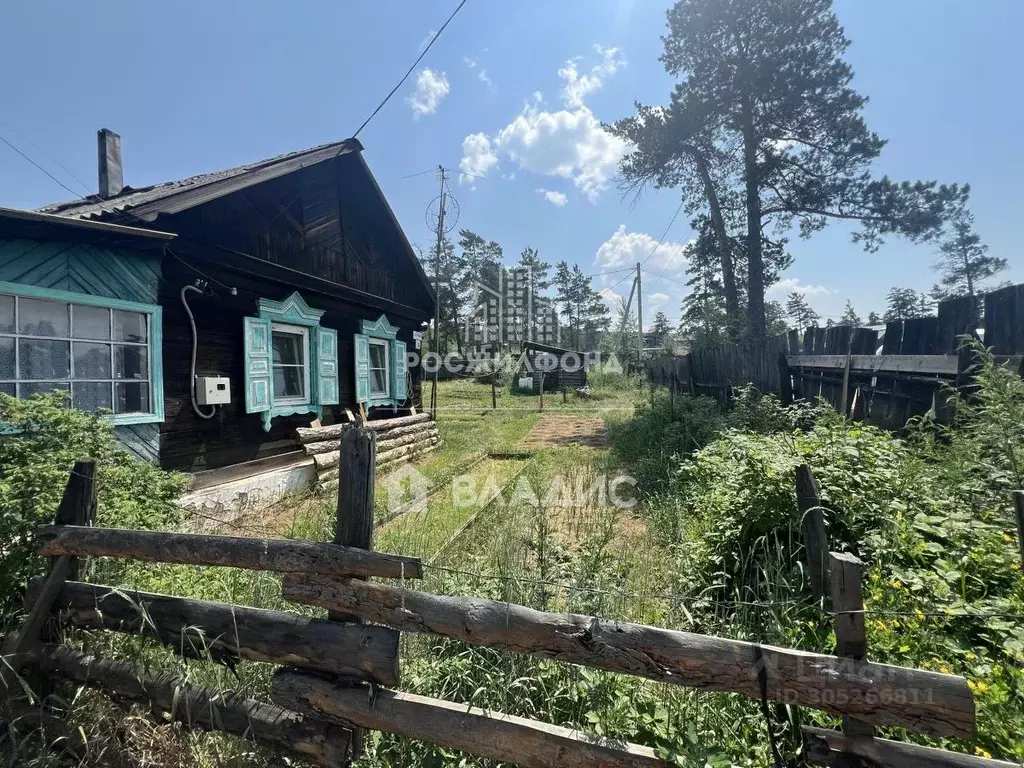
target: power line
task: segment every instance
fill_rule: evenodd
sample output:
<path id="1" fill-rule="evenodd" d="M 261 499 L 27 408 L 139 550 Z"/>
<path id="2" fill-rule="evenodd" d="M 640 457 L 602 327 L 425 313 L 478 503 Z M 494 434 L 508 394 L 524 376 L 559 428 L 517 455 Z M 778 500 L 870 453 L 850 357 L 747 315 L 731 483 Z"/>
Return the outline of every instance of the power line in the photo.
<path id="1" fill-rule="evenodd" d="M 683 209 L 685 201 L 681 201 L 677 209 L 657 244 L 646 258 L 640 263 L 642 268 L 655 254 L 664 242 L 676 220 Z"/>
<path id="2" fill-rule="evenodd" d="M 16 146 L 2 136 L 0 136 L 0 142 L 4 143 L 32 165 L 42 172 L 48 177 L 78 199 L 84 199 L 84 197 L 70 188 L 53 175 L 44 167 L 38 163 Z"/>
<path id="3" fill-rule="evenodd" d="M 37 144 L 31 139 L 23 134 L 7 122 L 0 120 L 0 124 L 5 127 L 24 141 L 28 143 L 54 163 L 78 183 L 86 190 L 87 194 L 91 194 L 90 187 L 52 155 L 48 153 L 45 149 Z"/>
<path id="4" fill-rule="evenodd" d="M 352 138 L 357 138 L 360 133 L 366 126 L 381 110 L 404 83 L 415 69 L 448 25 L 459 12 L 468 0 L 462 0 L 459 4 L 432 38 L 404 75 L 370 115 L 360 126 L 354 134 Z"/>

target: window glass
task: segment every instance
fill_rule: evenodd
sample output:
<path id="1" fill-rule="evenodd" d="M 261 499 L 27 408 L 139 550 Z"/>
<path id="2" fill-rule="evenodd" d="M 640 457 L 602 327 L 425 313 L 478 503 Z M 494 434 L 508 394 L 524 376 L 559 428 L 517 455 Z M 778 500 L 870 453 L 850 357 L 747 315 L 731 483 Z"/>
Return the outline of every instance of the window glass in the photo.
<path id="1" fill-rule="evenodd" d="M 0 333 L 5 332 L 13 332 L 15 328 L 14 297 L 7 295 L 0 295 Z"/>
<path id="2" fill-rule="evenodd" d="M 121 341 L 144 343 L 148 342 L 148 335 L 146 319 L 146 314 L 116 310 L 113 313 L 114 340 Z"/>
<path id="3" fill-rule="evenodd" d="M 111 379 L 111 348 L 109 344 L 105 344 L 85 342 L 73 342 L 74 374 L 74 379 Z"/>
<path id="4" fill-rule="evenodd" d="M 118 346 L 114 348 L 115 379 L 148 379 L 147 347 L 137 346 Z"/>
<path id="5" fill-rule="evenodd" d="M 0 393 L 5 394 L 11 396 L 16 396 L 16 384 L 12 383 L 0 383 Z"/>
<path id="6" fill-rule="evenodd" d="M 112 384 L 108 382 L 75 382 L 73 386 L 72 399 L 72 406 L 76 409 L 88 412 L 93 412 L 100 409 L 113 410 L 112 401 Z"/>
<path id="7" fill-rule="evenodd" d="M 30 339 L 20 338 L 19 343 L 19 379 L 35 380 L 48 379 L 67 379 L 70 374 L 70 342 L 38 339 Z"/>
<path id="8" fill-rule="evenodd" d="M 370 360 L 370 382 L 371 394 L 380 395 L 387 395 L 387 350 L 385 344 L 371 342 L 369 346 Z"/>
<path id="9" fill-rule="evenodd" d="M 109 310 L 105 308 L 82 305 L 74 305 L 72 310 L 73 338 L 86 339 L 109 340 L 111 332 L 110 323 L 111 319 Z"/>
<path id="10" fill-rule="evenodd" d="M 115 382 L 115 394 L 114 413 L 143 413 L 150 412 L 148 383 L 144 382 Z"/>
<path id="11" fill-rule="evenodd" d="M 0 380 L 16 378 L 15 369 L 15 341 L 13 337 L 0 337 Z"/>
<path id="12" fill-rule="evenodd" d="M 272 329 L 272 362 L 274 378 L 274 400 L 285 398 L 306 398 L 306 373 L 305 369 L 306 337 L 303 333 L 290 332 L 282 329 Z"/>
<path id="13" fill-rule="evenodd" d="M 69 304 L 35 299 L 20 298 L 18 302 L 19 306 L 19 333 L 38 336 L 59 337 L 67 338 L 69 334 Z"/>
<path id="14" fill-rule="evenodd" d="M 68 382 L 49 381 L 51 382 L 35 382 L 27 383 L 23 382 L 18 385 L 19 392 L 18 396 L 21 398 L 26 398 L 36 394 L 48 394 L 56 390 L 67 392 L 70 386 Z"/>

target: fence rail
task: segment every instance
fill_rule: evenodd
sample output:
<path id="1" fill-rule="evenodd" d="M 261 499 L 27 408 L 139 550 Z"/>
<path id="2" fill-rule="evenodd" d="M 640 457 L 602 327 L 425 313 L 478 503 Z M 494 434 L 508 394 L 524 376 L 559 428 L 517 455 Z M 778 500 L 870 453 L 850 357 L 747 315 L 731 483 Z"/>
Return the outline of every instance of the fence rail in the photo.
<path id="1" fill-rule="evenodd" d="M 859 562 L 849 555 L 827 554 L 827 531 L 805 531 L 809 561 L 816 559 L 836 616 L 836 656 L 584 616 L 548 613 L 512 604 L 474 598 L 444 596 L 367 581 L 371 577 L 413 578 L 423 574 L 419 560 L 372 552 L 375 433 L 353 425 L 340 433 L 341 479 L 334 545 L 190 534 L 170 534 L 89 527 L 95 499 L 95 473 L 74 471 L 55 527 L 47 528 L 42 552 L 58 557 L 49 575 L 31 584 L 29 620 L 4 646 L 10 672 L 30 663 L 39 673 L 106 690 L 127 701 L 148 703 L 153 710 L 190 728 L 222 731 L 265 743 L 325 766 L 341 766 L 359 750 L 361 728 L 388 731 L 490 759 L 530 766 L 650 766 L 666 764 L 651 749 L 501 713 L 378 687 L 399 685 L 398 631 L 412 631 L 706 690 L 738 693 L 763 703 L 769 699 L 843 715 L 843 732 L 805 729 L 806 752 L 813 762 L 832 765 L 838 756 L 871 758 L 881 765 L 974 766 L 967 756 L 874 739 L 874 725 L 894 726 L 925 734 L 966 738 L 975 731 L 973 694 L 962 677 L 867 661 Z M 282 594 L 288 600 L 328 608 L 328 620 L 72 581 L 77 557 L 102 556 L 283 571 Z M 143 673 L 122 661 L 92 657 L 39 640 L 42 623 L 54 610 L 67 625 L 145 635 L 188 656 L 282 664 L 273 677 L 271 704 Z M 818 504 L 816 483 L 807 471 L 802 481 L 801 506 Z M 6 677 L 9 693 L 20 688 Z M 819 515 L 810 526 L 824 526 Z"/>

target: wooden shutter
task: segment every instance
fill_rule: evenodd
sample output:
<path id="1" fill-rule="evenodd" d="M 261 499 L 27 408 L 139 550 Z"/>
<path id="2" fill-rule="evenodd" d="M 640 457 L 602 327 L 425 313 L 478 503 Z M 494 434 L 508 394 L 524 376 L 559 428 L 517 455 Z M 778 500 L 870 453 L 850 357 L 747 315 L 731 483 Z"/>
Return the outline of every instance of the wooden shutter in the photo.
<path id="1" fill-rule="evenodd" d="M 367 402 L 370 396 L 369 349 L 369 337 L 362 334 L 356 334 L 354 346 L 355 362 L 355 380 L 356 402 L 361 403 Z"/>
<path id="2" fill-rule="evenodd" d="M 392 381 L 392 395 L 396 403 L 401 403 L 408 397 L 407 375 L 406 343 L 403 341 L 396 340 L 392 342 L 392 363 L 391 367 Z"/>
<path id="3" fill-rule="evenodd" d="M 337 330 L 321 327 L 316 330 L 316 343 L 317 357 L 316 362 L 317 384 L 317 403 L 321 405 L 334 405 L 339 404 L 339 376 Z"/>
<path id="4" fill-rule="evenodd" d="M 268 411 L 272 404 L 271 330 L 271 323 L 268 319 L 245 317 L 244 322 L 245 395 L 246 414 Z"/>

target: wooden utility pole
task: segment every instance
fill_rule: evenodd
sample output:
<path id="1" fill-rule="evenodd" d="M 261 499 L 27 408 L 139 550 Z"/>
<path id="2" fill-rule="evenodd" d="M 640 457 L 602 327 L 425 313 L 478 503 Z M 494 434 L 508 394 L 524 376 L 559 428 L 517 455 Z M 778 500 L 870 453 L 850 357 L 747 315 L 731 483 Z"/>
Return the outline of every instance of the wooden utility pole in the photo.
<path id="1" fill-rule="evenodd" d="M 440 196 L 435 263 L 435 279 L 434 283 L 435 303 L 433 345 L 433 350 L 438 359 L 435 362 L 435 369 L 432 384 L 430 401 L 432 414 L 436 420 L 438 376 L 439 378 L 440 359 L 439 336 L 439 318 L 440 296 L 439 292 L 441 252 L 444 236 L 444 226 L 446 195 L 446 180 L 444 167 L 439 165 L 438 168 L 440 176 Z"/>
<path id="2" fill-rule="evenodd" d="M 637 299 L 638 317 L 638 368 L 643 366 L 643 311 L 642 294 L 641 271 L 641 263 L 637 261 L 635 279 Z"/>

